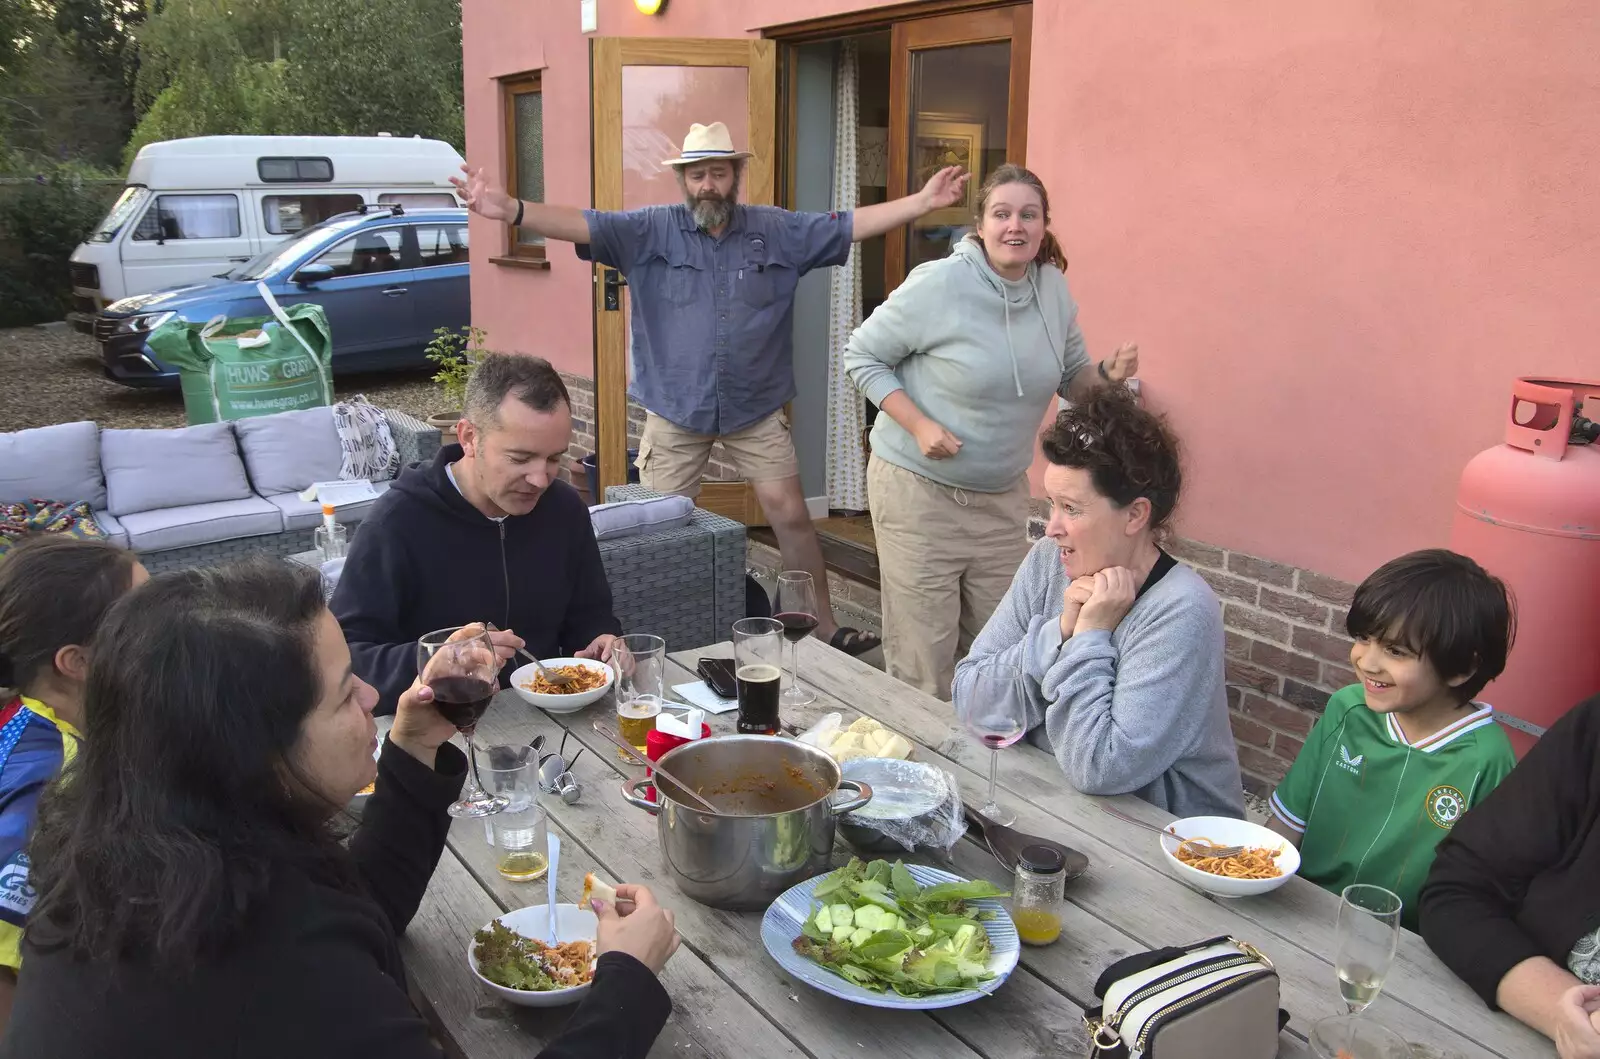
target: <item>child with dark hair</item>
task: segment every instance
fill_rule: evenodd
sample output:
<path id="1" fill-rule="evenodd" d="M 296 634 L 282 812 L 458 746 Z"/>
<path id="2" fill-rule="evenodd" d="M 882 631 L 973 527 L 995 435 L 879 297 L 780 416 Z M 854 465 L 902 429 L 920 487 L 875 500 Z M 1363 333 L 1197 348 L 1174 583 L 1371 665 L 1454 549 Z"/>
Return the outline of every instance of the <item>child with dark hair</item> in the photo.
<path id="1" fill-rule="evenodd" d="M 1505 585 L 1469 558 L 1440 548 L 1409 553 L 1380 567 L 1358 587 L 1345 626 L 1354 639 L 1350 660 L 1361 682 L 1336 691 L 1271 801 L 1273 830 L 1300 847 L 1301 875 L 1336 893 L 1354 883 L 1378 884 L 1402 897 L 1404 925 L 1416 928 L 1418 894 L 1432 864 L 1435 848 L 1465 811 L 1483 800 L 1516 765 L 1510 742 L 1493 718 L 1492 708 L 1473 699 L 1504 667 L 1514 634 L 1514 611 Z"/>
<path id="2" fill-rule="evenodd" d="M 45 536 L 23 542 L 0 561 L 0 687 L 14 690 L 0 693 L 0 1031 L 8 1019 L 20 959 L 19 944 L 33 898 L 26 847 L 33 825 L 39 793 L 73 757 L 84 726 L 84 689 L 89 657 L 87 645 L 111 604 L 148 577 L 134 553 L 106 543 L 59 536 Z"/>

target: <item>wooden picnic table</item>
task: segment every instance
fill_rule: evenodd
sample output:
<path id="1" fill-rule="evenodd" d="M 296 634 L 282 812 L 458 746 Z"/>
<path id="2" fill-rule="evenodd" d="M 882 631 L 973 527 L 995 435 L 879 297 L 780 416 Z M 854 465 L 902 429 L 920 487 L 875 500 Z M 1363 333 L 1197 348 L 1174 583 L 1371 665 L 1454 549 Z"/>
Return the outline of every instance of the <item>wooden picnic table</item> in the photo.
<path id="1" fill-rule="evenodd" d="M 713 910 L 682 895 L 661 863 L 655 819 L 622 800 L 621 784 L 643 774 L 591 728 L 597 717 L 615 725 L 611 695 L 574 715 L 551 716 L 502 691 L 477 728 L 479 746 L 523 742 L 545 734 L 549 751 L 568 735 L 568 753 L 587 748 L 572 770 L 585 789 L 576 806 L 546 797 L 551 829 L 563 839 L 557 889 L 562 900 L 576 901 L 585 872 L 648 885 L 674 913 L 683 944 L 661 976 L 675 1009 L 651 1057 L 870 1057 L 874 1059 L 1022 1059 L 1086 1055 L 1089 1045 L 1081 1013 L 1095 1002 L 1092 985 L 1105 966 L 1130 953 L 1227 934 L 1254 944 L 1275 962 L 1291 1021 L 1281 1036 L 1280 1057 L 1311 1056 L 1305 1037 L 1316 1020 L 1342 1012 L 1332 960 L 1338 898 L 1299 878 L 1265 896 L 1230 901 L 1198 892 L 1169 874 L 1155 837 L 1100 810 L 1102 802 L 1158 825 L 1172 817 L 1135 797 L 1094 798 L 1071 789 L 1050 754 L 1023 742 L 1001 754 L 999 799 L 1016 813 L 1018 830 L 1063 841 L 1089 855 L 1090 872 L 1068 886 L 1061 941 L 1023 951 L 1020 966 L 992 997 L 929 1013 L 892 1011 L 849 1004 L 793 980 L 763 950 L 759 914 Z M 512 1008 L 480 988 L 467 969 L 465 950 L 471 933 L 504 911 L 545 902 L 545 883 L 512 883 L 498 874 L 483 820 L 458 820 L 422 906 L 402 942 L 413 994 L 449 1054 L 467 1059 L 529 1059 L 560 1030 L 571 1011 Z M 951 707 L 809 637 L 799 646 L 801 679 L 818 693 L 813 706 L 785 709 L 785 720 L 804 728 L 829 711 L 871 716 L 914 742 L 916 758 L 946 768 L 971 804 L 981 804 L 987 788 L 988 752 L 954 725 Z M 1411 932 L 1403 932 L 1396 962 L 1380 998 L 1366 1013 L 1407 1038 L 1468 1059 L 1528 1059 L 1555 1055 L 1550 1042 L 1507 1016 L 1489 1011 Z M 912 858 L 1011 889 L 1011 876 L 969 835 L 945 858 Z M 699 680 L 693 671 L 698 656 L 731 657 L 731 644 L 671 656 L 667 686 Z M 733 732 L 734 712 L 706 718 L 716 734 Z M 842 839 L 835 843 L 837 861 L 851 855 Z"/>

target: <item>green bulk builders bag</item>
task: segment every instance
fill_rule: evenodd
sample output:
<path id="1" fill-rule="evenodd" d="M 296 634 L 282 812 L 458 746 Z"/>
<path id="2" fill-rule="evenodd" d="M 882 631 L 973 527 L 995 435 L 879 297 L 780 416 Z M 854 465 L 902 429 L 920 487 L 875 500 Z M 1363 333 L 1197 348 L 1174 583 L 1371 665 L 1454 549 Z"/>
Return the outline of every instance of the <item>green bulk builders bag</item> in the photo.
<path id="1" fill-rule="evenodd" d="M 157 358 L 178 368 L 189 425 L 231 420 L 332 404 L 331 335 L 323 307 L 306 302 L 282 308 L 263 282 L 256 288 L 273 316 L 250 318 L 216 317 L 201 326 L 175 317 L 152 331 L 146 340 Z"/>

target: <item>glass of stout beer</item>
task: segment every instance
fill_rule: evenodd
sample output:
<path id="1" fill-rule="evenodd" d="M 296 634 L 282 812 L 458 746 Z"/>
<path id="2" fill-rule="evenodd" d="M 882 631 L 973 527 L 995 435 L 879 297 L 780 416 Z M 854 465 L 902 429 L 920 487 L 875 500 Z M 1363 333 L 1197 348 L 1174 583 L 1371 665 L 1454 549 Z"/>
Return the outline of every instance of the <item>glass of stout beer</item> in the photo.
<path id="1" fill-rule="evenodd" d="M 510 801 L 503 796 L 491 796 L 483 790 L 479 777 L 473 730 L 499 688 L 498 676 L 501 664 L 483 624 L 439 629 L 424 635 L 418 640 L 418 670 L 422 681 L 433 691 L 433 707 L 465 736 L 470 766 L 461 800 L 449 807 L 452 817 L 482 817 L 501 811 Z"/>
<path id="2" fill-rule="evenodd" d="M 732 624 L 738 707 L 737 731 L 742 734 L 778 735 L 780 728 L 779 713 L 782 657 L 785 640 L 785 626 L 780 620 L 756 617 L 742 619 Z"/>

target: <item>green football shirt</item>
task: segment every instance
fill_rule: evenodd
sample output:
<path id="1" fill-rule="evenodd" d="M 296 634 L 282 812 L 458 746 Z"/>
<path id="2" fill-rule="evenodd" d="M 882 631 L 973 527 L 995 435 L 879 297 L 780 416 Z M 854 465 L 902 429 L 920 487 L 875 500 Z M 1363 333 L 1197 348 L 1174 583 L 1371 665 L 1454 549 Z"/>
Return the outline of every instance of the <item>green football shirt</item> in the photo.
<path id="1" fill-rule="evenodd" d="M 1482 801 L 1516 764 L 1510 741 L 1493 718 L 1493 709 L 1483 703 L 1434 735 L 1412 743 L 1403 731 L 1404 715 L 1378 713 L 1366 707 L 1362 685 L 1355 684 L 1336 691 L 1270 802 L 1273 815 L 1302 836 L 1300 875 L 1336 893 L 1354 883 L 1377 884 L 1399 895 L 1404 903 L 1402 922 L 1412 930 L 1416 928 L 1418 895 L 1432 863 L 1436 846 L 1463 812 Z"/>

